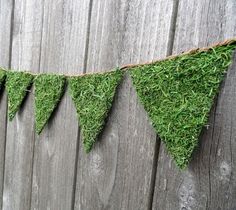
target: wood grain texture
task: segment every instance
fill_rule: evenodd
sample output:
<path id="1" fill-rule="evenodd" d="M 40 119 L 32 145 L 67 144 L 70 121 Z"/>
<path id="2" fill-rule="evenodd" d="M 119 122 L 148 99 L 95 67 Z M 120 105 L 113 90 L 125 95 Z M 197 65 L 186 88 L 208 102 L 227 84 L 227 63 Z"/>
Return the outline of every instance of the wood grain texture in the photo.
<path id="1" fill-rule="evenodd" d="M 31 93 L 21 109 L 16 116 L 13 121 L 8 123 L 7 128 L 5 166 L 3 200 L 3 209 L 9 210 L 16 209 L 23 210 L 30 209 L 31 197 L 31 188 L 34 138 L 34 125 L 33 102 L 33 94 Z M 15 2 L 14 8 L 13 25 L 12 45 L 11 62 L 11 68 L 25 70 L 29 69 L 34 72 L 37 72 L 39 67 L 39 56 L 42 22 L 41 23 L 42 18 L 41 5 L 39 1 L 32 1 L 20 0 Z"/>
<path id="2" fill-rule="evenodd" d="M 0 0 L 0 66 L 6 68 L 8 68 L 10 64 L 10 59 L 9 57 L 11 49 L 11 23 L 13 8 L 13 1 L 10 1 Z M 3 88 L 0 92 L 0 146 L 0 209 L 2 209 L 2 196 L 3 190 L 4 172 L 5 150 L 6 131 L 6 127 L 7 119 L 6 121 L 7 107 L 7 100 L 5 91 L 3 94 Z"/>
<path id="3" fill-rule="evenodd" d="M 194 155 L 189 167 L 186 171 L 179 171 L 166 152 L 165 146 L 161 143 L 157 166 L 155 158 L 159 150 L 156 135 L 145 112 L 138 99 L 128 73 L 127 73 L 118 90 L 113 107 L 104 131 L 90 154 L 85 154 L 81 141 L 75 108 L 67 91 L 57 110 L 40 137 L 34 135 L 33 88 L 23 107 L 12 122 L 6 123 L 6 93 L 0 96 L 0 209 L 8 210 L 43 209 L 78 209 L 82 210 L 135 209 L 160 209 L 167 210 L 214 209 L 231 210 L 236 208 L 235 200 L 236 192 L 236 137 L 236 54 L 235 61 L 228 73 L 218 98 L 210 116 L 208 129 L 204 129 L 200 140 L 200 144 Z M 9 0 L 0 0 L 0 66 L 43 73 L 49 72 L 78 74 L 84 72 L 95 72 L 130 63 L 136 63 L 164 57 L 171 52 L 175 54 L 196 47 L 201 47 L 236 36 L 236 2 L 232 0 L 201 0 L 197 1 L 187 0 L 179 0 L 176 24 L 175 13 L 177 0 L 105 0 L 101 1 L 89 0 L 18 0 L 14 2 Z M 153 188 L 155 183 L 155 190 L 152 204 Z M 152 176 L 157 171 L 156 177 Z"/>
<path id="4" fill-rule="evenodd" d="M 78 131 L 78 122 L 74 105 L 67 91 L 52 118 L 47 125 L 40 136 L 36 137 L 35 144 L 33 175 L 32 200 L 31 209 L 63 209 L 73 209 L 74 201 L 74 196 L 75 180 L 77 165 L 77 157 L 79 136 Z M 84 57 L 86 49 L 86 42 L 89 8 L 89 0 L 80 0 L 76 1 L 70 0 L 54 0 L 52 1 L 44 1 L 43 16 L 40 59 L 40 73 L 55 73 L 78 74 L 83 72 L 84 62 Z"/>
<path id="5" fill-rule="evenodd" d="M 236 193 L 236 169 L 235 165 L 236 155 L 234 152 L 236 148 L 236 143 L 235 138 L 236 134 L 235 125 L 236 114 L 235 110 L 236 98 L 236 66 L 235 62 L 229 70 L 216 103 L 211 112 L 209 122 L 209 129 L 204 128 L 200 140 L 200 144 L 195 153 L 188 169 L 184 171 L 178 170 L 174 163 L 166 152 L 165 146 L 161 145 L 160 153 L 158 162 L 155 191 L 153 202 L 153 209 L 164 209 L 168 210 L 177 209 L 183 209 L 187 210 L 194 209 L 206 209 L 213 210 L 217 209 L 228 210 L 236 209 L 235 199 Z M 205 46 L 232 37 L 236 35 L 236 18 L 234 14 L 236 13 L 236 2 L 233 0 L 218 0 L 214 1 L 206 0 L 195 1 L 187 0 L 180 0 L 174 43 L 173 53 L 179 53 L 188 49 Z"/>
<path id="6" fill-rule="evenodd" d="M 124 80 L 120 86 L 107 124 L 101 137 L 90 154 L 85 154 L 84 150 L 80 145 L 79 152 L 75 205 L 75 209 L 87 210 L 91 209 L 148 209 L 152 190 L 152 177 L 156 139 L 156 135 L 147 117 L 146 113 L 141 106 L 129 77 L 126 73 Z M 116 1 L 105 1 L 93 1 L 91 15 L 91 24 L 89 32 L 88 58 L 86 68 L 88 72 L 93 72 L 110 69 L 123 64 L 136 63 L 159 57 L 165 57 L 168 49 L 168 35 L 170 31 L 172 9 L 173 0 L 159 1 L 150 0 L 146 1 L 136 0 L 126 1 L 122 0 Z"/>

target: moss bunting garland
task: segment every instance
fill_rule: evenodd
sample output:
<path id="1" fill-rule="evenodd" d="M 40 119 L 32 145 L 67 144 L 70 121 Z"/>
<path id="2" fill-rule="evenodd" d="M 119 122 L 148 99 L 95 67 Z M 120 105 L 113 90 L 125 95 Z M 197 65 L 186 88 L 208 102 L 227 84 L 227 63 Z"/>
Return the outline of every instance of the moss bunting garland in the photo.
<path id="1" fill-rule="evenodd" d="M 6 74 L 6 71 L 0 68 L 0 91 L 1 89 L 1 88 L 4 82 Z"/>
<path id="2" fill-rule="evenodd" d="M 42 130 L 61 99 L 64 92 L 66 81 L 68 81 L 70 93 L 74 102 L 79 120 L 85 151 L 89 152 L 92 148 L 103 128 L 114 98 L 117 87 L 125 71 L 130 72 L 136 91 L 150 118 L 152 123 L 158 134 L 164 142 L 168 150 L 180 168 L 185 168 L 190 160 L 194 149 L 196 147 L 199 135 L 203 126 L 207 124 L 208 116 L 214 99 L 219 89 L 220 83 L 223 79 L 225 73 L 232 60 L 232 53 L 236 47 L 236 39 L 234 38 L 217 44 L 211 47 L 192 50 L 186 53 L 150 63 L 140 64 L 132 64 L 121 67 L 121 69 L 104 73 L 89 74 L 74 76 L 67 75 L 41 74 L 34 76 L 29 73 L 6 70 L 0 67 L 0 91 L 6 79 L 6 88 L 8 95 L 8 115 L 10 120 L 12 120 L 27 94 L 27 90 L 33 82 L 35 86 L 35 115 L 36 131 L 39 135 Z"/>
<path id="3" fill-rule="evenodd" d="M 225 72 L 230 64 L 232 59 L 232 53 L 235 48 L 235 43 L 227 46 L 219 46 L 207 51 L 199 52 L 184 55 L 174 58 L 147 65 L 136 67 L 130 70 L 131 76 L 138 95 L 142 103 L 150 118 L 153 125 L 160 137 L 165 143 L 168 150 L 180 168 L 185 168 L 190 160 L 193 151 L 197 144 L 198 137 L 203 126 L 206 125 L 213 100 L 217 93 Z"/>
<path id="4" fill-rule="evenodd" d="M 40 134 L 45 125 L 49 119 L 52 113 L 56 107 L 60 100 L 64 92 L 65 82 L 66 81 L 65 76 L 61 75 L 45 74 L 41 74 L 36 77 L 34 82 L 35 88 L 35 106 L 36 130 L 37 134 Z"/>
<path id="5" fill-rule="evenodd" d="M 13 119 L 16 113 L 20 107 L 24 99 L 28 92 L 33 80 L 33 75 L 30 74 L 25 72 L 13 71 L 8 71 L 7 73 L 6 84 L 6 88 L 8 96 L 8 116 L 10 121 Z"/>
<path id="6" fill-rule="evenodd" d="M 116 71 L 102 74 L 95 74 L 87 75 L 80 77 L 74 77 L 68 78 L 70 93 L 75 104 L 79 121 L 81 128 L 84 147 L 86 152 L 90 151 L 98 136 L 102 130 L 105 123 L 105 120 L 112 105 L 113 99 L 118 85 L 122 77 L 123 73 L 119 70 Z"/>

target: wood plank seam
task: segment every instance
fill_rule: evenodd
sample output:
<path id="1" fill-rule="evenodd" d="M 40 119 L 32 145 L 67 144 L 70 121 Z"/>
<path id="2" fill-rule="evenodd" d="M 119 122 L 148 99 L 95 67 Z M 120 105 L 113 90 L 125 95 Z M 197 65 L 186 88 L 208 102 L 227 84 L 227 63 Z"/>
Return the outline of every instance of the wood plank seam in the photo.
<path id="1" fill-rule="evenodd" d="M 152 210 L 152 207 L 154 195 L 156 179 L 156 175 L 157 169 L 158 160 L 160 149 L 161 141 L 159 137 L 157 136 L 156 138 L 154 154 L 153 159 L 154 157 L 153 164 L 151 178 L 150 189 L 148 197 L 149 196 L 148 210 Z"/>
<path id="2" fill-rule="evenodd" d="M 3 169 L 2 174 L 3 172 L 2 187 L 2 191 L 0 192 L 0 196 L 2 201 L 0 203 L 0 209 L 2 209 L 3 205 L 3 196 L 4 188 L 5 170 L 5 162 L 6 148 L 7 130 L 8 118 L 7 114 L 8 108 L 7 97 L 6 99 L 6 103 L 3 105 L 6 106 L 5 124 L 5 128 L 4 139 L 5 142 L 4 147 L 4 155 L 3 153 L 4 158 Z M 11 68 L 12 47 L 13 35 L 13 31 L 14 27 L 13 26 L 14 20 L 14 16 L 15 0 L 12 0 L 11 16 L 10 21 L 10 37 L 8 57 L 8 68 Z"/>
<path id="3" fill-rule="evenodd" d="M 75 208 L 75 204 L 76 200 L 75 195 L 76 197 L 77 175 L 78 165 L 79 153 L 79 149 L 82 144 L 80 144 L 81 138 L 81 136 L 80 127 L 78 123 L 77 141 L 76 144 L 76 153 L 74 171 L 74 176 L 73 187 L 73 191 L 71 203 L 71 209 L 74 210 Z M 90 38 L 89 40 L 90 35 L 91 25 L 91 18 L 92 14 L 93 0 L 90 0 L 89 2 L 88 17 L 88 21 L 86 35 L 86 39 L 84 57 L 84 61 L 82 73 L 86 73 L 87 69 L 88 56 L 89 44 Z"/>
<path id="4" fill-rule="evenodd" d="M 32 173 L 31 174 L 31 179 L 30 177 L 31 181 L 30 194 L 30 198 L 29 205 L 31 209 L 32 207 L 32 201 L 33 185 L 33 179 L 34 171 L 33 173 L 35 160 L 34 157 L 35 159 L 35 153 L 36 141 L 35 132 L 33 135 L 33 139 L 32 139 L 34 142 L 32 158 L 32 162 L 31 169 Z M 43 30 L 41 30 L 41 34 L 39 48 L 40 48 L 39 53 L 39 59 L 38 68 L 39 72 L 41 68 L 41 60 L 42 54 L 41 56 L 42 50 L 41 51 L 42 47 L 43 33 Z M 43 8 L 42 13 L 42 17 L 41 21 L 42 23 L 42 27 L 43 29 L 44 21 L 44 5 L 45 1 L 43 0 L 42 2 Z M 35 121 L 34 123 L 34 131 L 35 129 Z M 34 91 L 33 89 L 32 92 Z M 32 86 L 31 88 L 33 88 Z"/>
<path id="5" fill-rule="evenodd" d="M 84 57 L 83 74 L 85 74 L 87 70 L 88 54 L 89 46 L 90 38 L 91 22 L 92 10 L 93 4 L 93 0 L 90 0 L 89 4 L 88 17 L 88 22 L 86 35 L 86 39 L 85 50 Z"/>
<path id="6" fill-rule="evenodd" d="M 153 206 L 153 202 L 155 189 L 156 181 L 156 175 L 158 164 L 158 160 L 160 151 L 160 147 L 162 143 L 160 137 L 157 135 L 155 147 L 154 156 L 153 166 L 152 171 L 151 182 L 151 186 L 149 194 L 149 204 L 148 209 L 151 210 L 152 210 Z M 169 36 L 168 39 L 167 52 L 167 56 L 171 56 L 173 52 L 174 39 L 176 30 L 177 19 L 179 4 L 179 0 L 174 0 L 173 6 L 171 19 Z"/>
<path id="7" fill-rule="evenodd" d="M 76 188 L 77 184 L 76 186 L 77 178 L 78 163 L 79 153 L 79 148 L 81 144 L 80 143 L 80 128 L 78 125 L 78 130 L 76 149 L 76 156 L 75 160 L 74 173 L 73 188 L 73 191 L 71 203 L 71 209 L 74 210 L 75 208 L 75 200 Z"/>

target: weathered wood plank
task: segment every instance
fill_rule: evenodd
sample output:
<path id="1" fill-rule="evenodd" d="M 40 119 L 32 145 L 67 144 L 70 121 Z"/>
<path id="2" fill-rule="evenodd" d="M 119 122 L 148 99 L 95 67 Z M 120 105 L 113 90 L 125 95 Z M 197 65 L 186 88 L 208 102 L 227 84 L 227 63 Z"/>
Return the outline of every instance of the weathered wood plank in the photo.
<path id="1" fill-rule="evenodd" d="M 119 89 L 113 108 L 102 136 L 90 154 L 86 154 L 80 145 L 79 152 L 75 205 L 75 209 L 148 209 L 152 190 L 152 173 L 153 169 L 156 138 L 155 132 L 150 124 L 146 114 L 139 102 L 128 75 L 127 74 Z M 113 67 L 129 63 L 136 63 L 152 59 L 158 57 L 165 57 L 168 51 L 170 26 L 173 6 L 173 0 L 157 1 L 152 0 L 144 1 L 139 0 L 123 1 L 115 1 L 93 1 L 89 42 L 87 68 L 87 72 L 92 72 L 101 71 L 101 69 L 107 70 Z"/>
<path id="2" fill-rule="evenodd" d="M 79 139 L 78 132 L 78 122 L 75 109 L 71 99 L 67 92 L 60 104 L 53 118 L 45 128 L 40 136 L 36 137 L 35 144 L 33 176 L 32 202 L 31 209 L 73 209 L 74 201 L 74 191 L 77 162 L 78 143 Z M 44 15 L 43 19 L 40 64 L 40 72 L 60 73 L 75 74 L 83 73 L 84 59 L 85 52 L 89 9 L 89 1 L 81 0 L 77 1 L 69 0 L 55 0 L 51 1 L 44 1 Z"/>
<path id="3" fill-rule="evenodd" d="M 33 98 L 33 94 L 30 94 L 29 98 L 24 102 L 24 107 L 17 115 L 12 122 L 8 122 L 7 129 L 5 165 L 4 186 L 3 196 L 3 209 L 23 209 L 21 210 L 30 209 L 31 195 L 32 162 L 33 155 L 34 137 Z M 24 70 L 28 69 L 32 71 L 37 72 L 39 65 L 39 56 L 37 56 L 40 48 L 41 32 L 42 7 L 39 1 L 29 1 L 21 0 L 15 2 L 13 24 L 12 50 L 11 63 L 11 68 Z"/>
<path id="4" fill-rule="evenodd" d="M 204 129 L 199 146 L 188 169 L 184 171 L 178 170 L 170 157 L 166 153 L 165 147 L 161 144 L 161 148 L 158 162 L 155 191 L 153 203 L 153 209 L 211 209 L 213 210 L 218 209 L 227 210 L 236 208 L 235 200 L 236 192 L 236 162 L 236 154 L 232 151 L 236 151 L 236 143 L 235 138 L 236 134 L 235 127 L 236 114 L 235 110 L 236 98 L 236 64 L 234 64 L 228 73 L 215 106 L 211 113 L 209 121 L 210 129 Z M 180 0 L 173 54 L 195 47 L 206 46 L 214 42 L 221 41 L 236 35 L 236 19 L 235 15 L 236 11 L 236 2 L 233 0 L 218 0 L 214 1 L 206 0 L 195 1 L 187 0 Z"/>
<path id="5" fill-rule="evenodd" d="M 11 23 L 13 8 L 13 1 L 10 1 L 0 0 L 0 66 L 5 68 L 9 68 L 10 62 L 10 57 L 9 59 L 10 54 L 11 42 L 10 37 L 11 39 Z M 6 126 L 7 120 L 6 122 L 7 102 L 6 93 L 1 91 L 0 94 L 0 117 L 1 115 L 0 122 L 0 210 L 2 207 L 2 198 L 3 188 L 4 170 L 5 150 L 6 130 Z"/>

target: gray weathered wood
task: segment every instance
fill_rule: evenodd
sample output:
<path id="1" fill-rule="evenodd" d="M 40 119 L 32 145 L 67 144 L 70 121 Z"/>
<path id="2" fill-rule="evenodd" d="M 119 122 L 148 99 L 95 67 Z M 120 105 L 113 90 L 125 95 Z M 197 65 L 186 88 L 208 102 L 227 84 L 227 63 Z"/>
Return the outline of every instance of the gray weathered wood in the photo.
<path id="1" fill-rule="evenodd" d="M 166 151 L 164 145 L 161 145 L 160 153 L 158 162 L 155 191 L 154 196 L 153 209 L 209 209 L 213 210 L 218 209 L 227 210 L 231 210 L 236 208 L 235 198 L 236 194 L 236 162 L 236 155 L 234 151 L 236 150 L 236 133 L 235 126 L 236 114 L 235 110 L 236 98 L 236 62 L 231 69 L 230 69 L 223 85 L 216 104 L 211 113 L 209 121 L 209 129 L 204 129 L 200 141 L 199 147 L 195 153 L 188 169 L 184 171 L 178 170 Z M 213 1 L 207 0 L 194 1 L 190 0 L 180 0 L 177 23 L 176 34 L 174 41 L 173 53 L 177 53 L 195 47 L 205 46 L 232 37 L 236 35 L 236 2 L 233 0 L 217 0 Z"/>
<path id="2" fill-rule="evenodd" d="M 23 108 L 12 122 L 6 123 L 6 94 L 1 95 L 0 113 L 0 209 L 41 209 L 152 209 L 235 209 L 236 183 L 236 153 L 235 129 L 236 117 L 236 57 L 235 62 L 228 74 L 216 104 L 211 113 L 208 130 L 204 129 L 199 146 L 188 169 L 184 171 L 178 170 L 166 151 L 165 146 L 161 143 L 157 166 L 155 158 L 159 150 L 155 133 L 136 95 L 135 91 L 127 74 L 119 89 L 106 127 L 101 137 L 90 154 L 85 154 L 82 145 L 74 106 L 67 92 L 53 117 L 40 136 L 35 136 L 34 127 L 33 90 L 25 102 Z M 49 1 L 39 0 L 19 0 L 14 3 L 10 0 L 0 0 L 0 66 L 9 67 L 9 63 L 13 69 L 30 70 L 34 72 L 69 73 L 95 72 L 130 63 L 136 63 L 164 57 L 172 51 L 172 43 L 174 43 L 173 53 L 179 53 L 190 48 L 204 46 L 236 35 L 236 2 L 232 0 L 201 0 L 197 1 L 187 0 L 179 0 L 175 38 L 173 36 L 175 20 L 176 0 L 105 0 L 101 1 L 89 0 L 53 0 Z M 153 187 L 155 183 L 155 189 L 152 206 Z M 11 41 L 11 29 L 13 33 Z"/>
<path id="3" fill-rule="evenodd" d="M 75 175 L 76 177 L 78 144 L 79 139 L 78 132 L 78 121 L 76 117 L 76 112 L 73 104 L 68 92 L 63 98 L 57 110 L 53 116 L 53 118 L 45 128 L 40 136 L 35 139 L 33 177 L 32 200 L 31 209 L 63 209 L 73 209 L 74 201 Z M 76 1 L 70 0 L 52 0 L 44 2 L 44 14 L 43 19 L 40 58 L 40 73 L 55 73 L 78 74 L 83 72 L 84 61 L 84 57 L 86 49 L 86 42 L 89 8 L 89 0 L 80 0 Z"/>
<path id="4" fill-rule="evenodd" d="M 156 138 L 155 132 L 150 124 L 146 114 L 139 102 L 129 77 L 126 75 L 124 80 L 120 86 L 115 102 L 103 134 L 90 154 L 85 154 L 84 149 L 80 145 L 79 152 L 75 205 L 75 209 L 148 209 L 152 194 L 152 178 Z M 140 62 L 150 60 L 157 57 L 165 57 L 167 53 L 169 44 L 168 40 L 170 29 L 173 4 L 172 0 L 158 1 L 150 0 L 146 1 L 136 0 L 126 1 L 122 0 L 118 1 L 115 0 L 111 1 L 93 1 L 89 42 L 87 68 L 87 72 L 94 72 L 103 70 L 108 70 L 113 67 L 123 64 Z"/>
<path id="5" fill-rule="evenodd" d="M 11 24 L 13 5 L 13 1 L 10 1 L 0 0 L 0 66 L 8 69 L 10 61 L 9 56 L 11 48 L 10 42 L 11 34 Z M 1 91 L 0 94 L 0 147 L 0 210 L 2 207 L 2 195 L 3 189 L 4 169 L 5 150 L 6 128 L 6 123 L 7 101 L 6 94 Z"/>
<path id="6" fill-rule="evenodd" d="M 31 197 L 31 188 L 34 138 L 34 125 L 33 102 L 33 94 L 31 93 L 25 103 L 23 109 L 20 110 L 12 122 L 9 122 L 7 126 L 6 151 L 5 160 L 4 188 L 3 195 L 3 209 L 8 210 L 17 209 L 21 210 L 30 209 Z M 11 61 L 11 66 L 13 69 L 30 70 L 37 73 L 39 66 L 39 56 L 42 22 L 42 6 L 39 1 L 35 0 L 31 1 L 20 0 L 15 2 L 13 24 L 12 48 Z"/>

